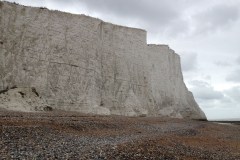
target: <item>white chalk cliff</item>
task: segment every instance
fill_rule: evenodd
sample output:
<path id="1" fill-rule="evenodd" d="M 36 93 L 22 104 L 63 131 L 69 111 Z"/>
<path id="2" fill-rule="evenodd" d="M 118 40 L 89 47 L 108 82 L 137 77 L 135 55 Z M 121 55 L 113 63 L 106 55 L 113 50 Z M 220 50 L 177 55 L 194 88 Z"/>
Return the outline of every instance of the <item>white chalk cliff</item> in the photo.
<path id="1" fill-rule="evenodd" d="M 148 45 L 146 42 L 146 31 L 107 23 L 101 20 L 83 15 L 76 15 L 40 8 L 26 7 L 6 2 L 0 2 L 0 90 L 4 90 L 8 87 L 16 86 L 20 88 L 34 87 L 47 105 L 53 108 L 71 111 L 77 111 L 85 113 L 122 115 L 129 116 L 163 116 L 198 119 L 206 119 L 205 115 L 197 105 L 191 92 L 189 92 L 184 83 L 180 63 L 180 57 L 171 49 L 165 45 Z"/>

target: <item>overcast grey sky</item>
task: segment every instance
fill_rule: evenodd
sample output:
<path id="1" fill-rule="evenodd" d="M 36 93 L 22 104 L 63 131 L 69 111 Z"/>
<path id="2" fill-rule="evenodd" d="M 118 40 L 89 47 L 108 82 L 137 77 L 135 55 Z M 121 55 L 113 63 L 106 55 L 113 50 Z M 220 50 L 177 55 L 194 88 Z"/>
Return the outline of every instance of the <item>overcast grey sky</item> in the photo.
<path id="1" fill-rule="evenodd" d="M 198 103 L 209 119 L 230 118 L 240 118 L 240 0 L 30 0 L 7 0 L 12 2 L 14 1 L 21 4 L 29 6 L 42 6 L 53 9 L 79 14 L 84 14 L 99 18 L 105 21 L 126 26 L 142 28 L 148 31 L 148 43 L 167 44 L 181 56 L 182 66 L 185 82 L 194 95 Z"/>

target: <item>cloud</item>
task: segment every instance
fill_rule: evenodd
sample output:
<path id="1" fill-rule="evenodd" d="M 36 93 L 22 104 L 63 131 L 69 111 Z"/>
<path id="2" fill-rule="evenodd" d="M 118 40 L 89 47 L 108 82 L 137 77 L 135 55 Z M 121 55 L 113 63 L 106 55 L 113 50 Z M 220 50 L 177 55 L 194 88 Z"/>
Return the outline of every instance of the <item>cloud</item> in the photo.
<path id="1" fill-rule="evenodd" d="M 223 67 L 228 67 L 232 65 L 233 64 L 228 63 L 230 62 L 222 61 L 218 61 L 214 63 L 216 64 L 215 65 Z"/>
<path id="2" fill-rule="evenodd" d="M 195 23 L 195 31 L 202 34 L 204 32 L 210 32 L 218 30 L 225 29 L 232 26 L 231 24 L 235 22 L 239 19 L 239 6 L 237 5 L 229 5 L 226 3 L 222 3 L 224 4 L 219 4 L 195 14 L 192 18 Z"/>
<path id="3" fill-rule="evenodd" d="M 217 118 L 229 118 L 231 117 L 240 118 L 240 114 L 236 114 L 236 113 L 240 113 L 240 86 L 236 86 L 226 90 L 220 91 L 215 90 L 213 86 L 209 83 L 205 81 L 194 80 L 189 82 L 190 86 L 191 85 L 190 89 L 193 93 L 196 100 L 203 110 L 207 112 L 207 116 L 209 116 L 211 120 L 212 119 Z M 218 111 L 222 113 L 220 115 L 213 112 L 218 112 Z M 228 114 L 224 114 L 224 110 L 226 113 Z M 233 117 L 231 116 L 234 115 Z"/>
<path id="4" fill-rule="evenodd" d="M 117 18 L 120 19 L 125 19 L 124 23 L 128 22 L 128 25 L 133 26 L 131 25 L 137 24 L 133 27 L 138 27 L 143 28 L 151 32 L 158 33 L 162 36 L 165 35 L 172 37 L 175 37 L 179 35 L 186 35 L 191 32 L 191 28 L 195 28 L 198 33 L 200 33 L 204 30 L 213 30 L 227 26 L 232 22 L 238 20 L 239 16 L 239 10 L 238 6 L 234 2 L 230 5 L 226 5 L 225 3 L 220 4 L 211 2 L 204 0 L 200 2 L 189 0 L 177 0 L 173 1 L 165 0 L 123 0 L 81 0 L 80 2 L 93 12 L 102 13 L 100 14 L 108 15 L 109 19 L 113 20 Z M 212 7 L 206 9 L 206 3 Z M 197 14 L 195 10 L 198 10 Z"/>
<path id="5" fill-rule="evenodd" d="M 239 64 L 240 66 L 240 56 L 239 56 L 236 61 L 238 65 Z"/>
<path id="6" fill-rule="evenodd" d="M 97 0 L 99 1 L 93 0 L 82 0 L 81 3 L 83 3 L 92 11 L 101 13 L 106 15 L 110 15 L 114 20 L 114 17 L 125 19 L 129 19 L 134 22 L 138 20 L 138 27 L 142 27 L 153 32 L 159 32 L 159 31 L 163 32 L 167 31 L 172 32 L 176 30 L 176 32 L 180 32 L 186 28 L 186 21 L 181 19 L 182 15 L 181 9 L 176 9 L 176 5 L 180 2 L 176 2 L 173 6 L 173 3 L 167 0 L 162 0 L 158 1 L 152 0 L 130 0 L 132 1 L 126 0 Z M 181 27 L 175 27 L 179 25 Z"/>
<path id="7" fill-rule="evenodd" d="M 226 81 L 228 81 L 238 83 L 240 82 L 240 69 L 237 69 L 234 71 L 226 77 Z"/>
<path id="8" fill-rule="evenodd" d="M 211 108 L 204 108 L 205 113 L 208 118 L 208 120 L 231 120 L 236 119 L 234 120 L 238 119 L 239 121 L 240 117 L 240 108 L 217 108 L 217 109 L 213 107 Z"/>
<path id="9" fill-rule="evenodd" d="M 199 56 L 195 53 L 190 53 L 184 52 L 186 53 L 181 54 L 181 60 L 182 70 L 185 72 L 193 71 L 193 70 L 197 69 L 197 63 L 198 65 L 197 60 L 197 56 Z"/>
<path id="10" fill-rule="evenodd" d="M 231 99 L 239 103 L 240 103 L 240 86 L 235 86 L 237 87 L 234 87 L 230 89 L 224 91 L 227 96 L 231 97 Z"/>
<path id="11" fill-rule="evenodd" d="M 211 76 L 209 75 L 203 75 L 203 78 L 206 80 L 211 80 Z"/>
<path id="12" fill-rule="evenodd" d="M 240 86 L 234 87 L 231 88 L 227 90 L 219 91 L 215 90 L 213 86 L 209 83 L 205 81 L 194 80 L 188 83 L 191 85 L 190 89 L 193 93 L 195 98 L 199 105 L 203 110 L 208 118 L 209 119 L 223 119 L 240 118 Z"/>
<path id="13" fill-rule="evenodd" d="M 234 87 L 230 89 L 226 90 L 225 91 L 225 92 L 228 96 L 232 98 L 232 100 L 233 100 L 240 103 L 240 86 L 236 86 L 238 87 Z"/>
<path id="14" fill-rule="evenodd" d="M 209 101 L 223 99 L 224 97 L 223 93 L 219 92 L 221 91 L 216 91 L 210 84 L 204 81 L 194 80 L 188 83 L 192 86 L 191 89 L 191 90 L 194 94 L 195 98 L 202 102 L 203 101 Z"/>
<path id="15" fill-rule="evenodd" d="M 141 19 L 144 20 L 149 21 L 153 23 L 158 23 L 162 22 L 163 25 L 168 23 L 179 16 L 178 13 L 167 0 L 161 0 L 161 4 L 153 0 L 146 1 L 142 0 L 130 0 L 132 1 L 126 0 L 114 0 L 116 1 L 108 0 L 97 0 L 99 1 L 93 0 L 82 0 L 81 2 L 83 3 L 92 10 L 98 11 L 102 13 L 105 13 L 119 16 L 128 18 L 128 17 Z"/>

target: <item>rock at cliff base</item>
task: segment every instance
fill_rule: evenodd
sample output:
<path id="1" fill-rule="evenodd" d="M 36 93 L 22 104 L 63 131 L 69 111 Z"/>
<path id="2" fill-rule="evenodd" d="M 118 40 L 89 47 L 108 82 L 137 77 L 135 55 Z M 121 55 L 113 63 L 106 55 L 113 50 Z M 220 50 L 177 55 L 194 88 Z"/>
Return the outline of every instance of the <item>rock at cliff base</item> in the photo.
<path id="1" fill-rule="evenodd" d="M 3 109 L 15 111 L 31 112 L 38 111 L 51 111 L 52 109 L 51 107 L 47 106 L 46 102 L 40 97 L 35 88 L 17 88 L 13 87 L 15 88 L 5 90 L 0 92 L 0 108 Z"/>

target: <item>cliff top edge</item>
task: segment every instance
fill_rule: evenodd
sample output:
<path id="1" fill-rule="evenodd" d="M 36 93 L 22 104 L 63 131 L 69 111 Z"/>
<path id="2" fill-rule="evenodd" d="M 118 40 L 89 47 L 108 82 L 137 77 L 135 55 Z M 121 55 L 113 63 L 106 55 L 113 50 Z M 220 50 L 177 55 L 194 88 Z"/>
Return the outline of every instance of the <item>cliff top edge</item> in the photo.
<path id="1" fill-rule="evenodd" d="M 35 9 L 44 10 L 47 12 L 57 13 L 62 14 L 69 16 L 85 17 L 90 19 L 98 21 L 98 22 L 106 25 L 110 25 L 121 28 L 134 31 L 139 33 L 143 33 L 145 38 L 144 37 L 147 46 L 156 48 L 160 48 L 171 49 L 171 47 L 169 45 L 165 44 L 148 44 L 146 38 L 147 40 L 147 31 L 145 29 L 130 27 L 116 24 L 109 22 L 104 21 L 98 18 L 93 17 L 83 14 L 76 14 L 68 12 L 61 11 L 57 10 L 52 10 L 45 7 L 40 7 L 26 6 L 15 2 L 1 1 L 0 2 L 0 10 L 4 5 L 8 5 L 12 7 L 16 7 L 19 6 L 25 8 L 31 8 Z M 172 52 L 176 53 L 175 51 Z"/>
<path id="2" fill-rule="evenodd" d="M 40 7 L 28 6 L 20 4 L 15 2 L 1 1 L 0 2 L 1 3 L 3 4 L 0 4 L 0 7 L 5 4 L 5 3 L 13 6 L 14 5 L 24 7 L 29 7 L 37 9 L 47 10 L 51 12 L 58 12 L 62 14 L 65 14 L 75 16 L 83 16 L 89 18 L 94 19 L 106 24 L 112 25 L 123 28 L 132 30 L 136 30 L 141 31 L 146 33 L 148 32 L 144 29 L 132 27 L 125 26 L 117 24 L 111 23 L 112 22 L 107 22 L 98 18 L 89 16 L 90 15 L 80 14 L 79 14 L 68 12 L 57 10 L 48 9 L 47 7 Z"/>

